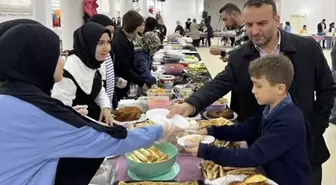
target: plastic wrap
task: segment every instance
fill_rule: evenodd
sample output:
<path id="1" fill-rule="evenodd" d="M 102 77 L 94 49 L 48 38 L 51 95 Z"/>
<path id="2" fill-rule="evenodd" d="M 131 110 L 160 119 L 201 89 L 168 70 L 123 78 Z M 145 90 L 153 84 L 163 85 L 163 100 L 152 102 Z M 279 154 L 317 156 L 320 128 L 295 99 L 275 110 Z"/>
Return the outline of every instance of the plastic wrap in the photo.
<path id="1" fill-rule="evenodd" d="M 115 162 L 113 164 L 112 160 L 105 159 L 105 160 L 101 165 L 99 169 L 91 181 L 89 185 L 111 185 L 116 181 L 118 170 L 119 172 L 119 164 Z"/>

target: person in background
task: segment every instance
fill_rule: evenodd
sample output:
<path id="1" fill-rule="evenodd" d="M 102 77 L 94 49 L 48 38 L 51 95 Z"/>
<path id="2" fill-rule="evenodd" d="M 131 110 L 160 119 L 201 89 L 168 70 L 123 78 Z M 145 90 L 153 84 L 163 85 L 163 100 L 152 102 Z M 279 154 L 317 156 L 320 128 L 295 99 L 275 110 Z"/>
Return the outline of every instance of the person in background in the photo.
<path id="1" fill-rule="evenodd" d="M 159 33 L 159 37 L 161 42 L 161 45 L 163 45 L 163 42 L 166 37 L 167 33 L 167 29 L 165 25 L 164 24 L 163 19 L 164 18 L 160 17 L 158 19 L 157 29 Z"/>
<path id="2" fill-rule="evenodd" d="M 262 56 L 281 53 L 290 58 L 294 66 L 295 75 L 289 91 L 293 101 L 302 111 L 306 122 L 308 141 L 307 145 L 309 157 L 312 169 L 310 183 L 312 185 L 321 185 L 322 177 L 322 164 L 328 160 L 330 156 L 323 134 L 329 126 L 329 121 L 330 113 L 336 93 L 336 85 L 333 79 L 329 66 L 319 45 L 312 37 L 304 37 L 289 33 L 279 29 L 280 19 L 277 13 L 276 3 L 272 0 L 249 0 L 245 3 L 243 14 L 246 25 L 247 32 L 251 40 L 235 51 L 231 53 L 227 67 L 211 81 L 202 86 L 199 90 L 193 93 L 186 101 L 186 103 L 174 105 L 170 110 L 169 116 L 176 114 L 187 116 L 198 113 L 231 91 L 231 103 L 230 108 L 239 115 L 237 120 L 243 122 L 253 115 L 261 109 L 251 91 L 253 84 L 248 73 L 248 67 L 250 62 Z M 266 24 L 259 24 L 264 21 Z"/>
<path id="3" fill-rule="evenodd" d="M 333 37 L 335 34 L 335 23 L 333 22 L 329 24 L 329 27 L 327 31 L 325 41 L 326 39 L 327 44 L 327 48 L 330 49 L 331 49 L 333 44 L 333 39 L 334 41 Z"/>
<path id="4" fill-rule="evenodd" d="M 101 68 L 99 70 L 102 76 L 102 78 L 104 82 L 104 86 L 105 88 L 111 103 L 111 105 L 114 109 L 117 108 L 118 103 L 117 100 L 115 92 L 114 94 L 115 89 L 115 85 L 116 86 L 121 89 L 126 87 L 127 85 L 127 81 L 122 78 L 115 75 L 114 68 L 114 64 L 112 59 L 113 55 L 112 50 L 111 50 L 109 55 L 105 61 L 105 62 L 101 64 Z M 114 37 L 115 27 L 115 23 L 110 19 L 106 16 L 101 14 L 97 14 L 90 19 L 91 22 L 94 22 L 103 26 L 108 29 L 111 33 L 111 39 L 112 41 Z"/>
<path id="5" fill-rule="evenodd" d="M 317 29 L 317 35 L 321 35 L 322 36 L 326 35 L 327 26 L 326 25 L 326 19 L 322 19 L 322 20 L 319 24 L 318 22 Z M 327 48 L 325 46 L 325 40 L 323 40 L 322 43 L 322 47 L 323 49 Z"/>
<path id="6" fill-rule="evenodd" d="M 130 85 L 136 85 L 144 90 L 148 89 L 148 88 L 144 81 L 138 73 L 138 69 L 135 67 L 134 56 L 134 45 L 132 40 L 137 34 L 144 21 L 141 15 L 135 11 L 131 10 L 126 13 L 123 17 L 123 27 L 117 29 L 115 33 L 115 37 L 112 42 L 112 49 L 115 56 L 115 74 L 120 77 L 128 81 L 127 87 L 122 89 L 116 88 L 117 99 L 118 101 L 127 97 L 130 89 Z"/>
<path id="7" fill-rule="evenodd" d="M 194 47 L 199 47 L 200 45 L 200 38 L 199 27 L 200 27 L 196 20 L 197 19 L 193 19 L 193 21 L 191 25 L 190 26 L 190 30 L 191 36 L 190 36 L 193 41 L 193 43 L 192 41 Z"/>
<path id="8" fill-rule="evenodd" d="M 60 55 L 60 46 L 59 37 L 51 30 L 38 23 L 34 23 L 30 20 L 24 22 L 16 20 L 0 23 L 0 51 L 5 51 L 0 62 L 0 133 L 1 137 L 0 144 L 0 184 L 21 185 L 59 185 L 59 183 L 55 183 L 55 174 L 60 158 L 70 157 L 83 158 L 100 158 L 113 155 L 123 155 L 134 150 L 152 145 L 155 141 L 161 138 L 173 138 L 182 130 L 172 125 L 163 127 L 155 126 L 128 131 L 120 125 L 111 127 L 102 123 L 94 122 L 84 117 L 72 108 L 49 96 L 54 83 L 62 80 L 64 61 Z M 69 179 L 60 185 L 88 185 L 81 180 L 87 177 L 80 172 L 87 167 L 87 163 L 82 163 L 78 166 L 73 166 L 74 170 L 69 173 Z"/>
<path id="9" fill-rule="evenodd" d="M 283 23 L 280 23 L 279 29 L 283 30 L 284 28 Z"/>
<path id="10" fill-rule="evenodd" d="M 212 146 L 205 144 L 196 144 L 186 147 L 186 151 L 200 158 L 212 161 L 221 166 L 240 167 L 251 167 L 262 166 L 265 171 L 266 176 L 281 185 L 309 185 L 310 167 L 307 151 L 307 139 L 305 122 L 304 117 L 301 111 L 293 102 L 291 97 L 288 92 L 293 79 L 294 73 L 292 62 L 286 57 L 282 55 L 272 55 L 259 58 L 251 62 L 248 69 L 253 85 L 252 91 L 259 105 L 266 105 L 262 110 L 257 112 L 249 119 L 242 123 L 231 126 L 227 126 L 211 127 L 207 129 L 202 129 L 199 133 L 202 135 L 211 135 L 218 139 L 232 142 L 243 141 L 247 141 L 249 147 L 236 149 Z"/>
<path id="11" fill-rule="evenodd" d="M 136 37 L 135 36 L 134 40 L 137 40 L 137 38 L 142 37 L 144 33 L 145 29 L 145 25 L 144 21 L 140 27 L 139 27 L 137 31 L 138 31 Z"/>
<path id="12" fill-rule="evenodd" d="M 286 21 L 285 24 L 284 30 L 289 33 L 291 33 L 291 26 L 289 21 Z"/>
<path id="13" fill-rule="evenodd" d="M 114 27 L 115 25 L 115 28 L 117 24 L 116 19 L 115 17 L 111 17 L 113 18 L 111 19 L 113 24 Z"/>
<path id="14" fill-rule="evenodd" d="M 207 18 L 205 21 L 206 32 L 207 34 L 207 42 L 209 47 L 211 47 L 211 40 L 213 37 L 214 36 L 213 29 L 209 21 L 208 20 Z"/>
<path id="15" fill-rule="evenodd" d="M 185 36 L 185 31 L 183 27 L 182 26 L 180 21 L 175 22 L 177 23 L 177 26 L 175 30 L 175 34 L 177 31 L 181 36 Z"/>
<path id="16" fill-rule="evenodd" d="M 231 40 L 231 44 L 232 44 L 234 49 L 238 48 L 245 43 L 249 41 L 249 38 L 246 32 L 246 29 L 244 19 L 242 16 L 241 10 L 234 4 L 230 3 L 228 3 L 222 7 L 219 11 L 223 20 L 224 24 L 228 31 L 229 30 L 236 30 L 236 35 L 233 40 L 232 38 Z M 228 52 L 220 48 L 210 48 L 210 53 L 214 55 L 220 55 L 222 59 L 223 59 L 227 58 L 230 54 L 232 52 Z"/>
<path id="17" fill-rule="evenodd" d="M 191 19 L 189 18 L 188 17 L 186 24 L 185 22 L 185 26 L 186 32 L 190 32 Z"/>
<path id="18" fill-rule="evenodd" d="M 116 24 L 117 28 L 121 27 L 122 26 L 121 23 L 121 17 L 117 17 L 117 23 Z"/>
<path id="19" fill-rule="evenodd" d="M 64 78 L 55 84 L 52 91 L 52 97 L 61 101 L 68 106 L 75 106 L 86 105 L 88 108 L 88 116 L 98 121 L 103 121 L 108 125 L 113 124 L 113 117 L 111 113 L 111 102 L 103 86 L 103 80 L 99 69 L 108 56 L 110 51 L 111 33 L 109 30 L 98 24 L 93 22 L 88 22 L 74 32 L 74 45 L 73 49 L 70 53 L 64 66 Z M 55 183 L 62 184 L 68 181 L 73 171 L 77 171 L 79 173 L 73 176 L 73 180 L 77 178 L 84 183 L 89 182 L 99 168 L 104 159 L 105 158 L 89 159 L 63 158 L 59 161 Z M 74 170 L 77 168 L 81 168 L 78 170 Z M 86 166 L 79 166 L 77 165 L 85 165 Z"/>
<path id="20" fill-rule="evenodd" d="M 202 19 L 201 23 L 199 25 L 199 31 L 201 32 L 205 32 L 206 30 L 206 26 L 205 28 L 206 25 L 204 19 Z M 203 47 L 205 43 L 204 42 L 205 37 L 200 37 L 200 41 L 202 44 Z"/>
<path id="21" fill-rule="evenodd" d="M 308 34 L 307 30 L 307 26 L 305 25 L 304 24 L 300 31 L 300 35 L 307 35 Z"/>
<path id="22" fill-rule="evenodd" d="M 331 51 L 332 68 L 332 73 L 334 81 L 336 82 L 336 44 L 334 44 Z M 331 116 L 330 114 L 329 122 L 335 125 L 336 125 L 336 97 L 334 100 L 334 105 L 331 111 Z"/>
<path id="23" fill-rule="evenodd" d="M 135 65 L 138 70 L 139 74 L 142 78 L 147 86 L 151 88 L 158 88 L 157 83 L 157 81 L 155 77 L 151 75 L 152 64 L 152 60 L 151 59 L 155 52 L 157 52 L 161 45 L 160 39 L 155 31 L 155 27 L 157 24 L 156 19 L 152 17 L 148 17 L 146 20 L 145 24 L 145 28 L 146 32 L 145 33 L 144 32 L 142 37 L 138 37 L 137 41 L 136 41 L 138 46 L 134 48 L 135 52 Z"/>

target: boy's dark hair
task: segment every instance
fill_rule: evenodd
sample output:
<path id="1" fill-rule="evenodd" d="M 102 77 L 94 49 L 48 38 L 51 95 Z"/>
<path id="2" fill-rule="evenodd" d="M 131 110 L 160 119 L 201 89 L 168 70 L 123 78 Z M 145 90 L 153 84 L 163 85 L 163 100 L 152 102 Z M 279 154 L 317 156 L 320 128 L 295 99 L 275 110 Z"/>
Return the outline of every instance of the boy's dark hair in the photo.
<path id="1" fill-rule="evenodd" d="M 137 12 L 132 10 L 130 10 L 124 15 L 122 19 L 123 29 L 128 33 L 133 33 L 137 28 L 138 27 L 142 25 L 144 21 L 143 17 Z"/>
<path id="2" fill-rule="evenodd" d="M 225 10 L 225 12 L 230 14 L 234 12 L 236 12 L 240 14 L 241 14 L 241 10 L 234 4 L 230 3 L 228 3 L 222 7 L 219 11 L 219 13 L 223 13 Z"/>
<path id="3" fill-rule="evenodd" d="M 249 0 L 244 4 L 244 8 L 254 6 L 258 8 L 259 8 L 264 5 L 271 5 L 273 10 L 273 14 L 276 15 L 277 15 L 277 11 L 276 2 L 275 4 L 274 0 Z"/>
<path id="4" fill-rule="evenodd" d="M 155 29 L 157 25 L 158 24 L 156 19 L 152 17 L 148 17 L 145 22 L 145 29 L 144 33 L 155 30 Z"/>
<path id="5" fill-rule="evenodd" d="M 268 82 L 272 85 L 280 84 L 284 84 L 286 85 L 286 89 L 288 90 L 292 82 L 294 74 L 294 68 L 291 61 L 286 56 L 282 55 L 270 55 L 268 56 L 262 57 L 255 60 L 250 63 L 249 68 L 249 72 L 250 76 L 258 79 L 263 77 L 264 76 Z"/>

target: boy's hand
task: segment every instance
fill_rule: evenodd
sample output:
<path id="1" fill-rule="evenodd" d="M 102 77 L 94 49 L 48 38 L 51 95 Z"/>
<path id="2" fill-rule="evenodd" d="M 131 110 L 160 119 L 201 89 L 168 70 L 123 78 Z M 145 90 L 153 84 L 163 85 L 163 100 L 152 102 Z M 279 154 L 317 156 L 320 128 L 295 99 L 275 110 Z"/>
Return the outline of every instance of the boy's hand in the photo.
<path id="1" fill-rule="evenodd" d="M 198 152 L 199 148 L 199 143 L 195 143 L 197 144 L 187 145 L 189 146 L 185 147 L 185 151 L 188 153 L 189 153 L 194 156 L 197 157 Z"/>

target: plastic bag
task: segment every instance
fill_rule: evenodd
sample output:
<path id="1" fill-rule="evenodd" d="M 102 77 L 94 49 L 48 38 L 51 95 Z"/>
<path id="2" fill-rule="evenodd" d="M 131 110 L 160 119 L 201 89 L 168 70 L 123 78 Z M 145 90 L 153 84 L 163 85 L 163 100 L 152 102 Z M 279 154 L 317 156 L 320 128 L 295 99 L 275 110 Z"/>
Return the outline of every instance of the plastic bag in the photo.
<path id="1" fill-rule="evenodd" d="M 91 181 L 89 185 L 112 185 L 116 180 L 118 174 L 119 168 L 119 163 L 115 162 L 112 162 L 112 160 L 106 159 L 105 160 L 101 165 L 99 169 Z"/>

